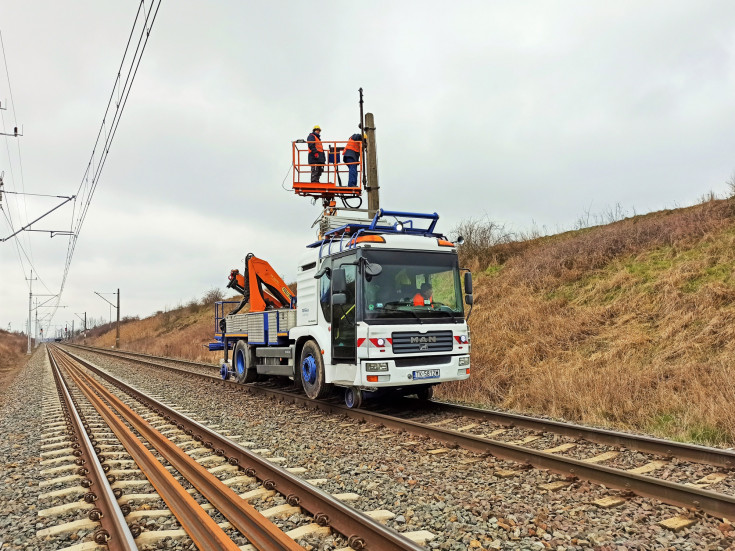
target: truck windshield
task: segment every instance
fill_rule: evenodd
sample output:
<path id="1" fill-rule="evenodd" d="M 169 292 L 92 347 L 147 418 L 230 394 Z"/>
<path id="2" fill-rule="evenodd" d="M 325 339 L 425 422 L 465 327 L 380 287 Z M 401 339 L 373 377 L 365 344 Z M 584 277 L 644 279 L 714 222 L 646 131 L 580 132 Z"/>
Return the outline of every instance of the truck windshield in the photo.
<path id="1" fill-rule="evenodd" d="M 362 319 L 368 322 L 372 320 L 403 322 L 408 318 L 418 319 L 420 323 L 448 321 L 463 321 L 463 307 L 457 255 L 449 253 L 433 253 L 417 251 L 375 251 L 363 250 L 363 256 L 369 263 L 376 263 L 382 266 L 382 272 L 376 276 L 365 275 L 365 270 L 362 270 L 363 284 Z"/>

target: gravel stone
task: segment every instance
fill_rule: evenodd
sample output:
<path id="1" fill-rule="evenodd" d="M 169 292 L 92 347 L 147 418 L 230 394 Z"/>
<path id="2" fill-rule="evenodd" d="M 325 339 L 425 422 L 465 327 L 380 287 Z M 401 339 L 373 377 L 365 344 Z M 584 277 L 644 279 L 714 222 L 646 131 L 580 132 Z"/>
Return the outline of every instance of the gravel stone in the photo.
<path id="1" fill-rule="evenodd" d="M 283 404 L 257 394 L 190 380 L 173 372 L 154 376 L 154 369 L 86 352 L 80 354 L 144 391 L 164 396 L 167 403 L 184 407 L 200 422 L 217 425 L 255 444 L 253 449 L 268 448 L 267 457 L 286 457 L 285 467 L 306 467 L 305 479 L 326 478 L 321 488 L 328 492 L 355 492 L 362 497 L 351 505 L 363 511 L 387 509 L 398 515 L 386 524 L 398 531 L 430 530 L 437 536 L 425 545 L 430 549 L 597 549 L 601 551 L 628 549 L 727 550 L 735 541 L 717 528 L 719 520 L 695 513 L 698 523 L 676 534 L 661 528 L 657 523 L 672 516 L 689 513 L 684 510 L 638 497 L 628 498 L 619 508 L 601 509 L 591 503 L 600 498 L 621 493 L 582 481 L 571 480 L 569 485 L 558 491 L 542 490 L 540 485 L 561 479 L 558 475 L 458 449 L 435 455 L 426 453 L 446 445 L 426 438 L 384 429 L 360 433 L 367 426 L 347 418 L 327 415 L 295 404 Z M 610 449 L 604 446 L 592 444 L 570 449 L 586 458 Z M 568 441 L 546 435 L 534 443 L 540 449 Z M 526 437 L 530 433 L 513 429 L 502 436 L 509 441 Z M 516 476 L 501 479 L 494 474 L 499 468 L 520 471 Z M 631 467 L 649 459 L 631 454 Z M 325 542 L 306 538 L 317 549 Z M 461 459 L 480 459 L 463 465 Z M 487 432 L 487 428 L 477 427 L 478 433 Z M 377 439 L 384 435 L 392 435 L 390 439 Z"/>

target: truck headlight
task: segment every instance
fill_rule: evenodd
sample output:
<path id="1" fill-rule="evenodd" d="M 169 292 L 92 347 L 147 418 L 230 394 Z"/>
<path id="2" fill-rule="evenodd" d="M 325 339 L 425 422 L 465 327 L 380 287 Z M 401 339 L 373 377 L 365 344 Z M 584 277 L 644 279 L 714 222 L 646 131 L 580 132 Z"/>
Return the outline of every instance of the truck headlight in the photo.
<path id="1" fill-rule="evenodd" d="M 470 364 L 470 357 L 468 356 L 463 356 L 459 358 L 458 363 L 459 366 L 466 366 Z"/>
<path id="2" fill-rule="evenodd" d="M 371 372 L 388 371 L 388 362 L 366 362 L 365 366 L 365 370 Z"/>

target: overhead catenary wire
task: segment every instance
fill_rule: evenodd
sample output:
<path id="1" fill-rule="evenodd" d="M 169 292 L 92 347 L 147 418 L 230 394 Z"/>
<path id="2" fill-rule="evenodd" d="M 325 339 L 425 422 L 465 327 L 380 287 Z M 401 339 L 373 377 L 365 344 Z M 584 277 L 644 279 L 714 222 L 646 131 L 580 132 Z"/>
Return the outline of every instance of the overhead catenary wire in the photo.
<path id="1" fill-rule="evenodd" d="M 93 197 L 123 113 L 153 26 L 162 0 L 152 0 L 149 10 L 145 10 L 145 0 L 141 0 L 127 41 L 123 55 L 89 161 L 78 188 L 77 194 L 80 205 L 79 211 L 75 202 L 70 229 L 71 234 L 67 243 L 67 251 L 63 274 L 57 300 L 58 306 L 66 283 L 75 249 Z M 128 53 L 143 13 L 144 17 L 134 52 L 129 60 Z M 107 119 L 114 104 L 114 109 L 111 120 Z M 127 73 L 123 82 L 123 70 L 127 65 Z M 92 180 L 91 185 L 89 181 L 90 175 Z"/>
<path id="2" fill-rule="evenodd" d="M 122 68 L 130 45 L 130 41 L 140 13 L 140 6 L 125 50 L 124 57 L 117 75 L 113 89 L 97 138 L 87 170 L 80 184 L 80 190 L 92 169 L 92 183 L 85 198 L 82 199 L 82 206 L 74 231 L 74 235 L 70 240 L 70 250 L 67 256 L 67 261 L 61 287 L 63 289 L 76 242 L 90 205 L 109 152 L 110 146 L 117 130 L 121 116 L 127 103 L 128 97 L 147 43 L 151 28 L 154 22 L 160 6 L 160 0 L 158 1 L 150 23 L 150 27 L 146 27 L 154 6 L 153 2 L 147 13 L 125 81 L 121 95 L 124 99 L 121 105 L 119 101 L 115 103 L 116 109 L 110 127 L 111 131 L 107 132 L 107 118 L 121 75 Z M 94 165 L 95 156 L 102 134 L 106 135 L 96 167 Z M 141 46 L 141 42 L 145 34 L 145 39 Z M 141 8 L 145 2 L 141 1 Z"/>
<path id="3" fill-rule="evenodd" d="M 77 238 L 96 187 L 95 176 L 95 160 L 100 140 L 104 134 L 104 144 L 101 155 L 104 155 L 105 150 L 109 150 L 109 135 L 106 131 L 108 115 L 116 93 L 131 43 L 142 11 L 144 7 L 144 0 L 141 0 L 131 29 L 109 98 L 88 164 L 77 191 L 77 196 L 83 198 L 81 203 L 85 206 L 76 221 L 77 229 L 73 233 L 68 242 L 66 262 L 62 279 L 61 290 L 63 290 Z M 126 82 L 135 59 L 139 52 L 140 42 L 140 37 L 127 74 Z M 113 118 L 119 117 L 121 113 L 119 101 L 115 103 L 116 111 Z M 141 38 L 145 31 L 148 17 L 146 16 L 141 33 Z M 92 187 L 88 189 L 90 172 L 92 176 Z M 72 219 L 72 229 L 74 226 L 74 217 L 76 213 L 76 203 Z M 84 195 L 79 194 L 85 186 Z"/>

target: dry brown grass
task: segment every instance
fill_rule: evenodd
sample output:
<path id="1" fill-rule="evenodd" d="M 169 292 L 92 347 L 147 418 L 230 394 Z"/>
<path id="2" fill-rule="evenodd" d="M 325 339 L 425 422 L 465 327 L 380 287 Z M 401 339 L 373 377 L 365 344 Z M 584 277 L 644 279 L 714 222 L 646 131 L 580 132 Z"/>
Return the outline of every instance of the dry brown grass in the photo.
<path id="1" fill-rule="evenodd" d="M 634 428 L 667 436 L 706 443 L 733 444 L 735 438 L 735 200 L 710 201 L 692 208 L 660 212 L 554 236 L 514 241 L 498 227 L 475 233 L 473 243 L 486 243 L 473 250 L 461 247 L 462 265 L 474 267 L 476 304 L 470 322 L 472 330 L 472 378 L 467 382 L 440 387 L 441 396 L 480 404 L 493 405 L 615 427 Z M 122 348 L 215 363 L 222 353 L 209 353 L 205 347 L 213 334 L 212 305 L 191 302 L 187 306 L 142 320 L 128 322 L 121 327 Z M 114 329 L 88 342 L 107 347 L 114 345 Z"/>
<path id="2" fill-rule="evenodd" d="M 11 333 L 0 329 L 0 390 L 5 390 L 10 384 L 26 362 L 27 342 L 27 336 L 19 333 Z"/>
<path id="3" fill-rule="evenodd" d="M 502 252 L 476 278 L 476 306 L 471 319 L 472 334 L 473 376 L 468 383 L 443 386 L 443 396 L 589 422 L 642 429 L 672 437 L 721 444 L 735 442 L 735 223 L 735 202 L 714 200 L 691 208 L 650 214 L 608 225 L 527 242 L 505 257 Z"/>
<path id="4" fill-rule="evenodd" d="M 125 350 L 216 364 L 222 357 L 222 352 L 210 352 L 206 345 L 212 341 L 214 333 L 214 303 L 223 299 L 223 293 L 217 289 L 206 291 L 200 300 L 192 299 L 183 306 L 169 310 L 161 311 L 150 317 L 142 319 L 134 318 L 124 320 L 120 328 L 120 349 Z M 86 339 L 81 340 L 86 344 L 110 348 L 115 346 L 115 323 L 89 331 Z M 237 296 L 225 299 L 229 301 L 239 301 L 242 297 Z M 232 309 L 232 304 L 227 310 Z"/>
<path id="5" fill-rule="evenodd" d="M 120 332 L 121 349 L 145 353 L 212 363 L 217 363 L 222 356 L 222 352 L 209 352 L 206 346 L 212 339 L 214 334 L 213 319 L 214 305 L 210 304 L 202 305 L 193 302 L 174 310 L 170 310 L 145 319 L 131 321 L 121 325 Z M 95 346 L 113 347 L 115 343 L 115 331 L 113 327 L 97 338 L 89 338 L 85 341 Z"/>

